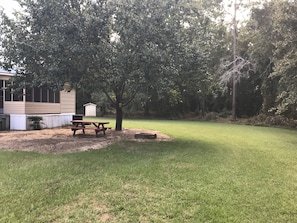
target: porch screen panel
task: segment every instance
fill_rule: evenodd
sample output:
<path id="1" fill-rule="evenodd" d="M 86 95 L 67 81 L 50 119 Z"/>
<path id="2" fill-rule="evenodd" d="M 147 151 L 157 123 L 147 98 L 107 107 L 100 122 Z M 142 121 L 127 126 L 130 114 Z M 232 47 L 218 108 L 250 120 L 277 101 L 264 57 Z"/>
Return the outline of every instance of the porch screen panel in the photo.
<path id="1" fill-rule="evenodd" d="M 48 89 L 44 87 L 41 88 L 42 96 L 42 102 L 48 102 Z"/>
<path id="2" fill-rule="evenodd" d="M 13 101 L 23 101 L 23 93 L 22 88 L 21 90 L 15 91 L 13 91 Z"/>
<path id="3" fill-rule="evenodd" d="M 41 101 L 40 88 L 34 88 L 33 92 L 34 90 L 34 102 L 40 102 Z"/>
<path id="4" fill-rule="evenodd" d="M 3 95 L 4 95 L 3 91 L 2 87 L 3 89 L 3 85 L 4 81 L 2 80 L 0 80 L 0 109 L 3 109 L 3 103 L 4 105 L 3 100 Z"/>
<path id="5" fill-rule="evenodd" d="M 5 88 L 5 101 L 11 101 L 11 91 L 8 87 L 6 90 Z"/>
<path id="6" fill-rule="evenodd" d="M 29 88 L 27 89 L 26 90 L 26 101 L 29 102 L 33 102 L 33 89 Z"/>
<path id="7" fill-rule="evenodd" d="M 49 92 L 49 101 L 50 103 L 54 103 L 55 102 L 54 98 L 55 100 L 55 93 L 54 95 L 55 92 L 54 91 L 50 89 Z"/>
<path id="8" fill-rule="evenodd" d="M 60 92 L 59 91 L 55 91 L 55 103 L 60 103 Z"/>

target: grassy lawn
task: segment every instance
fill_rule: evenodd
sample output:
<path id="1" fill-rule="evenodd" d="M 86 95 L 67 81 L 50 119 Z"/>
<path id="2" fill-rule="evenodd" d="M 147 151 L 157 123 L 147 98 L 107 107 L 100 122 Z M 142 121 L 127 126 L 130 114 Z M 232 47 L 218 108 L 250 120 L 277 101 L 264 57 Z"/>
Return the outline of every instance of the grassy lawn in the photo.
<path id="1" fill-rule="evenodd" d="M 148 142 L 144 143 L 128 142 L 121 142 L 100 150 L 68 154 L 41 154 L 25 152 L 0 152 L 0 223 L 13 222 L 81 222 L 206 222 L 297 222 L 297 131 L 283 129 L 214 123 L 184 121 L 124 120 L 123 127 L 128 128 L 141 128 L 154 129 L 173 136 L 175 140 L 168 142 Z"/>

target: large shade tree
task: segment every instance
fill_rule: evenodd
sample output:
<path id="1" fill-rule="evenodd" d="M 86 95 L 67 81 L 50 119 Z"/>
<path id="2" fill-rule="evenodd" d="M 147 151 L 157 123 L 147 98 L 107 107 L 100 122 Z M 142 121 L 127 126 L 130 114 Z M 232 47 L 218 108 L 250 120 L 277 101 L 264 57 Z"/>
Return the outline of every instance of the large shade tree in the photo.
<path id="1" fill-rule="evenodd" d="M 247 54 L 250 60 L 254 65 L 254 70 L 260 81 L 259 87 L 260 87 L 263 100 L 262 111 L 265 114 L 281 114 L 292 118 L 296 118 L 296 106 L 297 102 L 296 91 L 297 87 L 296 78 L 296 40 L 296 2 L 284 0 L 282 1 L 267 1 L 260 5 L 253 5 L 251 16 L 246 26 L 242 29 L 243 33 L 242 38 L 246 44 Z"/>
<path id="2" fill-rule="evenodd" d="M 127 105 L 137 94 L 142 93 L 143 97 L 143 104 L 145 108 L 149 107 L 150 99 L 157 95 L 157 99 L 167 98 L 167 102 L 178 101 L 182 98 L 185 91 L 190 89 L 192 94 L 196 94 L 199 90 L 203 90 L 206 85 L 204 81 L 207 79 L 207 66 L 209 55 L 207 50 L 212 37 L 207 30 L 209 19 L 185 1 L 134 1 L 115 1 L 112 5 L 113 13 L 111 26 L 111 34 L 112 38 L 109 45 L 109 53 L 108 60 L 104 68 L 93 72 L 95 84 L 97 79 L 101 83 L 106 94 L 113 102 L 117 111 L 117 124 L 116 129 L 121 129 L 122 112 L 122 108 Z"/>
<path id="3" fill-rule="evenodd" d="M 67 81 L 74 87 L 80 80 L 82 76 L 87 75 L 87 65 L 90 61 L 90 57 L 94 57 L 94 54 L 103 50 L 97 48 L 101 47 L 106 38 L 108 19 L 107 13 L 104 9 L 104 1 L 97 1 L 97 4 L 93 4 L 92 1 L 84 0 L 71 0 L 67 1 L 45 0 L 32 1 L 28 0 L 21 0 L 22 11 L 17 16 L 15 21 L 10 21 L 11 33 L 4 33 L 5 37 L 2 43 L 5 51 L 6 58 L 19 67 L 23 67 L 26 71 L 26 77 L 31 81 L 26 83 L 37 85 L 48 84 L 58 87 Z M 100 16 L 100 21 L 95 20 L 96 16 L 91 14 L 95 12 Z M 94 27 L 101 27 L 96 29 L 96 39 L 94 39 Z"/>
<path id="4" fill-rule="evenodd" d="M 99 0 L 95 1 L 89 0 L 19 0 L 22 10 L 14 21 L 6 19 L 2 25 L 1 32 L 4 36 L 2 44 L 7 65 L 8 64 L 23 68 L 25 75 L 18 76 L 27 80 L 16 82 L 19 87 L 26 87 L 21 84 L 39 86 L 45 84 L 53 88 L 60 88 L 67 81 L 71 87 L 81 87 L 104 92 L 114 105 L 117 113 L 116 130 L 122 130 L 123 107 L 131 102 L 137 94 L 145 92 L 147 97 L 153 92 L 163 95 L 171 89 L 176 88 L 180 94 L 186 90 L 206 92 L 207 88 L 205 81 L 207 77 L 207 63 L 209 56 L 208 52 L 210 41 L 214 37 L 206 30 L 211 20 L 187 1 L 169 0 L 165 1 L 157 0 L 150 1 L 128 0 L 119 0 L 115 1 Z"/>
<path id="5" fill-rule="evenodd" d="M 279 114 L 283 114 L 289 117 L 293 118 L 297 118 L 297 49 L 297 8 L 296 1 L 275 1 L 274 28 L 274 33 L 276 37 L 274 43 L 275 49 L 273 58 L 275 62 L 275 67 L 274 71 L 270 76 L 278 81 L 278 91 L 276 111 Z"/>
<path id="6" fill-rule="evenodd" d="M 274 44 L 275 35 L 273 35 L 273 20 L 274 8 L 272 2 L 266 3 L 261 7 L 254 6 L 251 11 L 251 16 L 247 23 L 245 27 L 242 28 L 240 38 L 241 42 L 245 43 L 244 48 L 249 59 L 253 63 L 254 72 L 260 81 L 259 86 L 254 86 L 254 89 L 260 89 L 263 102 L 262 101 L 261 112 L 265 114 L 270 114 L 271 110 L 275 105 L 276 96 L 277 92 L 277 81 L 270 76 L 273 71 L 274 64 L 273 60 Z"/>

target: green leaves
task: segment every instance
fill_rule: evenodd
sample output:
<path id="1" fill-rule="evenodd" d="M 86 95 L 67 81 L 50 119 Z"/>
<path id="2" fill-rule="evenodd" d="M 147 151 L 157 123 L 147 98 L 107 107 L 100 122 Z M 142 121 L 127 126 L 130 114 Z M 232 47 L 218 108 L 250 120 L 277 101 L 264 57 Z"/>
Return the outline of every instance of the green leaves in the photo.
<path id="1" fill-rule="evenodd" d="M 173 92 L 171 96 L 176 97 L 172 101 L 178 102 L 185 101 L 187 96 L 184 92 L 195 97 L 198 90 L 203 91 L 199 96 L 208 94 L 210 88 L 209 75 L 215 68 L 209 66 L 211 60 L 215 61 L 211 55 L 215 55 L 220 44 L 216 40 L 216 36 L 222 33 L 212 20 L 215 16 L 215 7 L 204 1 L 201 5 L 194 1 L 178 0 L 118 0 L 114 1 L 100 0 L 67 0 L 63 1 L 55 0 L 22 0 L 21 3 L 23 11 L 15 22 L 7 20 L 2 31 L 6 33 L 7 40 L 3 46 L 5 50 L 4 56 L 15 65 L 24 67 L 26 71 L 26 81 L 32 85 L 41 85 L 46 83 L 56 87 L 61 86 L 67 81 L 74 87 L 80 87 L 90 92 L 104 92 L 111 101 L 116 105 L 120 102 L 124 106 L 131 102 L 137 94 L 146 95 L 149 99 L 153 98 L 157 101 L 168 96 L 167 92 Z M 213 0 L 214 3 L 219 4 L 219 0 Z"/>
<path id="2" fill-rule="evenodd" d="M 295 2 L 284 0 L 286 1 L 268 1 L 263 3 L 261 7 L 256 7 L 252 8 L 251 17 L 246 26 L 241 31 L 240 37 L 242 50 L 254 64 L 255 72 L 261 82 L 261 95 L 263 99 L 262 110 L 265 114 L 272 113 L 281 114 L 293 118 L 297 118 L 296 101 L 297 84 L 296 79 L 297 74 L 296 71 L 297 57 L 296 50 L 297 28 L 296 23 L 297 19 L 296 15 L 297 9 Z"/>

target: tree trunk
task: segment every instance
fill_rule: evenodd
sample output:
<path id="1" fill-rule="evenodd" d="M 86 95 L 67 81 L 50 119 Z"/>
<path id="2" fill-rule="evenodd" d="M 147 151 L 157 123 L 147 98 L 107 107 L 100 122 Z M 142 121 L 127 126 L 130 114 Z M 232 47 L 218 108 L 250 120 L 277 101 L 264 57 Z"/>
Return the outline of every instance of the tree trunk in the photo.
<path id="1" fill-rule="evenodd" d="M 117 131 L 121 131 L 122 129 L 122 122 L 123 116 L 122 105 L 120 102 L 116 104 L 116 125 L 115 130 Z"/>
<path id="2" fill-rule="evenodd" d="M 234 61 L 233 70 L 234 68 L 233 75 L 233 80 L 232 85 L 233 83 L 232 92 L 232 121 L 236 121 L 236 84 L 236 78 L 237 72 L 236 74 L 237 69 L 235 69 L 236 67 L 237 48 L 237 22 L 236 18 L 237 6 L 236 0 L 234 2 L 234 17 L 233 24 L 234 28 L 233 33 L 233 53 Z"/>

